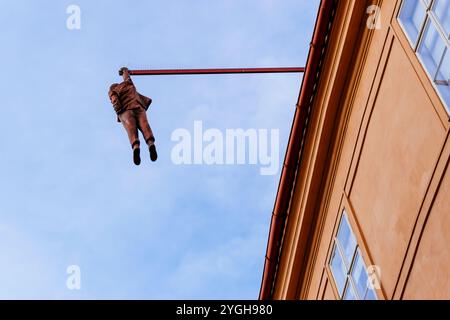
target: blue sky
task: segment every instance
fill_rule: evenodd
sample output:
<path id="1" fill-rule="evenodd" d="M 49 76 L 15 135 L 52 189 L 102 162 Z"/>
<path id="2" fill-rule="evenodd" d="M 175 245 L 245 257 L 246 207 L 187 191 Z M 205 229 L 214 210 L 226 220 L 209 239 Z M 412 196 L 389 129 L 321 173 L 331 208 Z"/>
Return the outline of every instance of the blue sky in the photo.
<path id="1" fill-rule="evenodd" d="M 0 27 L 2 76 L 0 82 L 2 121 L 0 128 L 0 298 L 85 299 L 256 299 L 259 291 L 270 219 L 301 78 L 299 74 L 153 77 L 134 77 L 139 92 L 154 98 L 148 116 L 156 137 L 159 158 L 156 163 L 151 163 L 146 152 L 140 167 L 133 166 L 130 148 L 124 129 L 117 121 L 107 96 L 110 83 L 121 81 L 116 72 L 123 65 L 133 68 L 186 68 L 304 66 L 318 6 L 318 0 L 124 1 L 59 1 L 3 0 L 0 15 Z M 170 153 L 175 144 L 170 138 L 173 131 L 181 127 L 192 131 L 195 120 L 202 120 L 204 128 L 280 129 L 280 169 L 277 175 L 261 176 L 256 165 L 209 166 L 205 165 L 177 166 L 172 163 Z M 81 30 L 66 29 L 66 8 L 72 3 L 81 7 Z M 66 286 L 66 267 L 77 264 L 81 269 L 81 290 L 69 290 Z"/>

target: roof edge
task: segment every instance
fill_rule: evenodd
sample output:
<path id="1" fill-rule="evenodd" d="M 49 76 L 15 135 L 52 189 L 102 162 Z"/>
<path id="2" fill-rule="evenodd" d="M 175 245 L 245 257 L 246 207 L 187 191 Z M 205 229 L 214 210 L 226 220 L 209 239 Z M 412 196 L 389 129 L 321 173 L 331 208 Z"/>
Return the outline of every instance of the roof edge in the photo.
<path id="1" fill-rule="evenodd" d="M 259 296 L 259 300 L 269 300 L 273 298 L 273 289 L 275 282 L 279 258 L 281 252 L 282 242 L 287 216 L 288 209 L 290 204 L 297 170 L 299 166 L 304 138 L 313 98 L 317 87 L 316 83 L 319 79 L 320 73 L 320 63 L 323 57 L 327 41 L 327 36 L 331 26 L 333 7 L 339 0 L 321 0 L 318 12 L 307 61 L 305 72 L 298 99 L 282 170 L 270 226 L 261 286 Z"/>

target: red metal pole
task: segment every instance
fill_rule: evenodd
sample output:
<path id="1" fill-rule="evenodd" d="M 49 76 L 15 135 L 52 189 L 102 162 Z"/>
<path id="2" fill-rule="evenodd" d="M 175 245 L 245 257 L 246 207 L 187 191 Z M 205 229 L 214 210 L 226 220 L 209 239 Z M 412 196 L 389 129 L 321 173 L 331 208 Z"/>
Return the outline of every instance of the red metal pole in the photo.
<path id="1" fill-rule="evenodd" d="M 269 73 L 301 73 L 305 72 L 305 67 L 279 67 L 277 68 L 224 68 L 202 69 L 164 69 L 142 70 L 129 70 L 129 74 L 137 76 L 140 75 L 189 75 L 212 74 L 246 74 Z"/>

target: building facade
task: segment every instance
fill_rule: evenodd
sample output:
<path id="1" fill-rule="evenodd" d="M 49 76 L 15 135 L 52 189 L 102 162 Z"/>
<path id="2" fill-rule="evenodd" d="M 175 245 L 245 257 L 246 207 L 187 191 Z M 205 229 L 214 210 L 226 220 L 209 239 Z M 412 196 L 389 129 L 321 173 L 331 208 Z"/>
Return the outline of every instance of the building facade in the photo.
<path id="1" fill-rule="evenodd" d="M 297 108 L 271 223 L 260 299 L 450 299 L 450 121 L 450 0 L 322 0 Z"/>

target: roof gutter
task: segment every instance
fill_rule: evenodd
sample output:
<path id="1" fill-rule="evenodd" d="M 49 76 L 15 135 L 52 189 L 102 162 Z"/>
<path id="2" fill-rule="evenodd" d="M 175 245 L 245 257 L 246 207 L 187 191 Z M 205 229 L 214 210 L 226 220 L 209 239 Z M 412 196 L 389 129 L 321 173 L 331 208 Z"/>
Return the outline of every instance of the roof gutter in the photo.
<path id="1" fill-rule="evenodd" d="M 305 73 L 300 91 L 290 135 L 278 189 L 271 221 L 268 241 L 259 299 L 264 300 L 272 299 L 273 291 L 286 221 L 295 183 L 296 174 L 300 163 L 307 126 L 313 100 L 320 74 L 321 62 L 324 56 L 333 13 L 333 8 L 338 0 L 322 0 L 319 7 L 318 14 L 307 61 Z"/>

